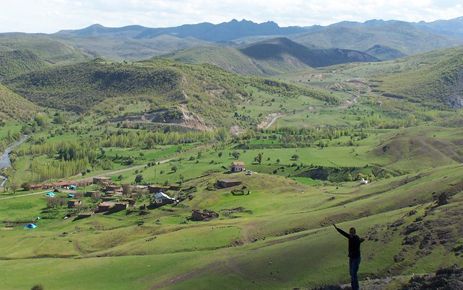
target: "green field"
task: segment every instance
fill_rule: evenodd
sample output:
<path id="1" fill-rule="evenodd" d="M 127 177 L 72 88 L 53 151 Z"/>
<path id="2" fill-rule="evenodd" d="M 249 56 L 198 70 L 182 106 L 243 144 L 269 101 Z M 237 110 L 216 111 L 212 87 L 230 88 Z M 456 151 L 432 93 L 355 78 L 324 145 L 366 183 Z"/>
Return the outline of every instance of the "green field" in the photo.
<path id="1" fill-rule="evenodd" d="M 239 57 L 237 65 L 244 60 L 235 50 L 210 49 L 203 51 L 189 50 L 173 55 L 188 64 L 160 58 L 134 62 L 118 62 L 99 59 L 88 61 L 85 55 L 70 53 L 80 60 L 23 72 L 4 81 L 0 89 L 0 101 L 10 107 L 0 110 L 0 150 L 27 134 L 29 139 L 10 153 L 12 167 L 1 170 L 8 180 L 0 195 L 0 289 L 29 289 L 37 283 L 48 289 L 311 289 L 315 287 L 348 283 L 346 240 L 333 229 L 333 222 L 346 230 L 353 225 L 366 240 L 362 247 L 360 277 L 365 288 L 374 279 L 387 284 L 383 289 L 398 289 L 415 274 L 427 274 L 451 265 L 462 267 L 463 233 L 460 220 L 463 210 L 463 147 L 462 110 L 448 103 L 449 92 L 456 83 L 440 81 L 454 76 L 456 66 L 448 64 L 461 54 L 459 49 L 444 50 L 387 62 L 346 64 L 318 69 L 309 68 L 299 71 L 283 68 L 285 73 L 264 78 L 234 74 L 207 63 L 219 57 Z M 46 197 L 47 189 L 29 190 L 32 185 L 68 180 L 76 182 L 99 176 L 109 176 L 116 189 L 94 184 L 71 191 L 60 187 L 54 198 Z M 144 186 L 165 186 L 167 194 L 180 200 L 178 204 L 156 205 Z M 93 212 L 104 199 L 116 202 L 133 201 L 134 205 L 114 213 L 96 213 L 84 218 L 76 217 Z M 207 221 L 192 221 L 193 210 L 209 210 L 219 215 Z M 231 174 L 230 165 L 237 161 L 245 162 L 246 171 Z M 241 184 L 221 189 L 218 181 L 229 179 Z M 77 198 L 82 204 L 76 208 L 68 208 L 67 202 Z M 37 229 L 25 229 L 25 224 L 36 222 Z M 192 53 L 202 61 L 187 61 Z M 119 185 L 125 194 L 113 194 Z M 390 94 L 404 94 L 401 99 Z M 31 44 L 23 38 L 24 46 Z M 435 69 L 435 62 L 443 68 Z M 424 87 L 422 81 L 432 84 Z"/>

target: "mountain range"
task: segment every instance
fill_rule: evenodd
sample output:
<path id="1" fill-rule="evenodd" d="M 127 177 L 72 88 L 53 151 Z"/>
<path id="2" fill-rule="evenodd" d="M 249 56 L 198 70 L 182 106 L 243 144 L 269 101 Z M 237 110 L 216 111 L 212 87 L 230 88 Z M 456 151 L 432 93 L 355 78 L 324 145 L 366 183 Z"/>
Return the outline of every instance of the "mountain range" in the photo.
<path id="1" fill-rule="evenodd" d="M 257 42 L 238 48 L 221 45 L 212 45 L 187 49 L 162 56 L 174 60 L 187 63 L 207 63 L 216 65 L 226 70 L 242 74 L 265 75 L 275 75 L 296 70 L 311 68 L 322 67 L 338 64 L 357 62 L 374 62 L 379 61 L 379 59 L 367 53 L 353 50 L 332 48 L 328 49 L 310 48 L 295 42 L 285 37 L 278 37 Z"/>
<path id="2" fill-rule="evenodd" d="M 146 58 L 148 50 L 153 56 L 171 52 L 177 49 L 184 49 L 198 46 L 198 44 L 215 44 L 219 43 L 231 46 L 240 46 L 270 38 L 285 37 L 309 47 L 320 48 L 338 48 L 365 51 L 377 45 L 387 47 L 403 54 L 410 55 L 435 49 L 455 46 L 463 43 L 463 31 L 462 18 L 455 19 L 418 23 L 399 21 L 370 20 L 362 23 L 358 22 L 341 22 L 326 26 L 292 27 L 281 27 L 274 22 L 256 23 L 245 20 L 239 21 L 235 20 L 218 24 L 204 23 L 184 25 L 176 27 L 164 28 L 151 28 L 140 26 L 129 26 L 117 28 L 111 28 L 96 24 L 80 30 L 64 30 L 51 35 L 51 37 L 77 46 L 95 55 L 134 59 Z M 108 52 L 106 43 L 112 44 L 112 49 Z M 166 41 L 172 44 L 165 49 Z"/>

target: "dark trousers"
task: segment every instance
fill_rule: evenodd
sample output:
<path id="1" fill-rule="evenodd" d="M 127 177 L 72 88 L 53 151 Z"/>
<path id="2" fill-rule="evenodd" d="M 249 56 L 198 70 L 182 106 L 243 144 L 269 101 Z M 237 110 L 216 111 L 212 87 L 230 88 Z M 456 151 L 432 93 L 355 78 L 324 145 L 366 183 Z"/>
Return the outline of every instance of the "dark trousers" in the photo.
<path id="1" fill-rule="evenodd" d="M 349 271 L 351 278 L 351 286 L 353 290 L 359 290 L 359 284 L 357 274 L 359 269 L 360 261 L 361 263 L 361 258 L 359 257 L 357 258 L 349 258 Z"/>

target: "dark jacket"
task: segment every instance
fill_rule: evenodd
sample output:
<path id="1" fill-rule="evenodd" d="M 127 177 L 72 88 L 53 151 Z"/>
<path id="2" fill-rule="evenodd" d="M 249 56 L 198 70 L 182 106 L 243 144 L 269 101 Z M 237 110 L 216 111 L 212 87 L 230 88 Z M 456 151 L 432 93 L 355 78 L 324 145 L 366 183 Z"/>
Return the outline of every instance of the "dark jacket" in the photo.
<path id="1" fill-rule="evenodd" d="M 361 238 L 357 235 L 351 235 L 342 230 L 338 228 L 336 228 L 337 231 L 348 239 L 348 248 L 349 254 L 347 255 L 351 258 L 357 258 L 361 257 L 360 246 L 364 239 Z"/>

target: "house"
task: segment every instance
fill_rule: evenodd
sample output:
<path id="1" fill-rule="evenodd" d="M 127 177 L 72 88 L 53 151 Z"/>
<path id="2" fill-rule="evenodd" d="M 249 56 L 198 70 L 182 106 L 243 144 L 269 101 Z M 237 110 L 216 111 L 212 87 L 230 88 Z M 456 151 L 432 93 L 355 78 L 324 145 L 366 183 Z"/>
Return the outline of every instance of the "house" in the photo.
<path id="1" fill-rule="evenodd" d="M 219 214 L 213 211 L 207 210 L 206 209 L 201 212 L 200 210 L 193 210 L 191 215 L 190 220 L 195 221 L 207 221 L 219 217 Z"/>
<path id="2" fill-rule="evenodd" d="M 29 184 L 29 189 L 32 190 L 36 190 L 45 189 L 44 185 L 42 184 L 31 184 L 30 186 Z"/>
<path id="3" fill-rule="evenodd" d="M 76 181 L 72 181 L 74 182 L 72 183 L 78 187 L 83 187 L 93 184 L 93 178 L 88 178 L 80 180 Z"/>
<path id="4" fill-rule="evenodd" d="M 110 211 L 115 212 L 124 210 L 128 208 L 129 204 L 128 202 L 118 202 L 114 203 L 113 209 L 112 207 L 110 210 Z"/>
<path id="5" fill-rule="evenodd" d="M 174 198 L 173 198 L 162 192 L 157 192 L 152 195 L 152 199 L 156 205 L 162 205 L 175 203 L 177 200 Z"/>
<path id="6" fill-rule="evenodd" d="M 103 201 L 112 201 L 116 200 L 117 197 L 115 197 L 111 195 L 112 196 L 104 195 L 106 196 L 102 196 L 99 198 Z"/>
<path id="7" fill-rule="evenodd" d="M 171 188 L 169 186 L 155 185 L 149 185 L 148 187 L 148 191 L 151 193 L 165 192 Z"/>
<path id="8" fill-rule="evenodd" d="M 128 202 L 117 202 L 109 201 L 105 201 L 98 204 L 98 209 L 94 212 L 115 212 L 124 210 L 128 208 L 129 204 Z"/>
<path id="9" fill-rule="evenodd" d="M 131 207 L 135 206 L 136 200 L 133 198 L 125 198 L 120 201 L 127 202 L 130 207 Z"/>
<path id="10" fill-rule="evenodd" d="M 121 186 L 115 185 L 106 185 L 105 190 L 103 190 L 107 193 L 111 192 L 111 193 L 115 194 L 117 193 L 121 193 L 123 192 L 123 188 Z"/>
<path id="11" fill-rule="evenodd" d="M 148 186 L 142 185 L 131 185 L 130 187 L 130 191 L 133 193 L 142 193 L 140 194 L 148 193 Z"/>
<path id="12" fill-rule="evenodd" d="M 239 185 L 243 184 L 242 183 L 241 181 L 229 179 L 222 179 L 217 181 L 217 187 L 222 188 L 227 188 Z"/>
<path id="13" fill-rule="evenodd" d="M 96 212 L 107 212 L 111 210 L 115 205 L 115 202 L 106 201 L 99 203 Z"/>
<path id="14" fill-rule="evenodd" d="M 101 192 L 95 191 L 89 191 L 85 192 L 84 196 L 87 197 L 95 198 L 99 198 L 101 194 L 99 193 Z"/>
<path id="15" fill-rule="evenodd" d="M 238 172 L 242 172 L 246 170 L 245 167 L 245 163 L 241 161 L 234 161 L 236 162 L 232 162 L 231 167 L 231 172 L 235 172 L 234 173 Z"/>
<path id="16" fill-rule="evenodd" d="M 82 204 L 81 200 L 71 199 L 73 200 L 69 200 L 67 203 L 68 208 L 73 208 L 81 206 Z"/>
<path id="17" fill-rule="evenodd" d="M 176 191 L 177 191 L 181 190 L 181 186 L 180 185 L 172 184 L 170 185 L 169 186 L 169 190 Z"/>
<path id="18" fill-rule="evenodd" d="M 111 182 L 112 182 L 110 177 L 94 177 L 93 180 L 93 184 L 105 186 L 111 184 Z"/>

